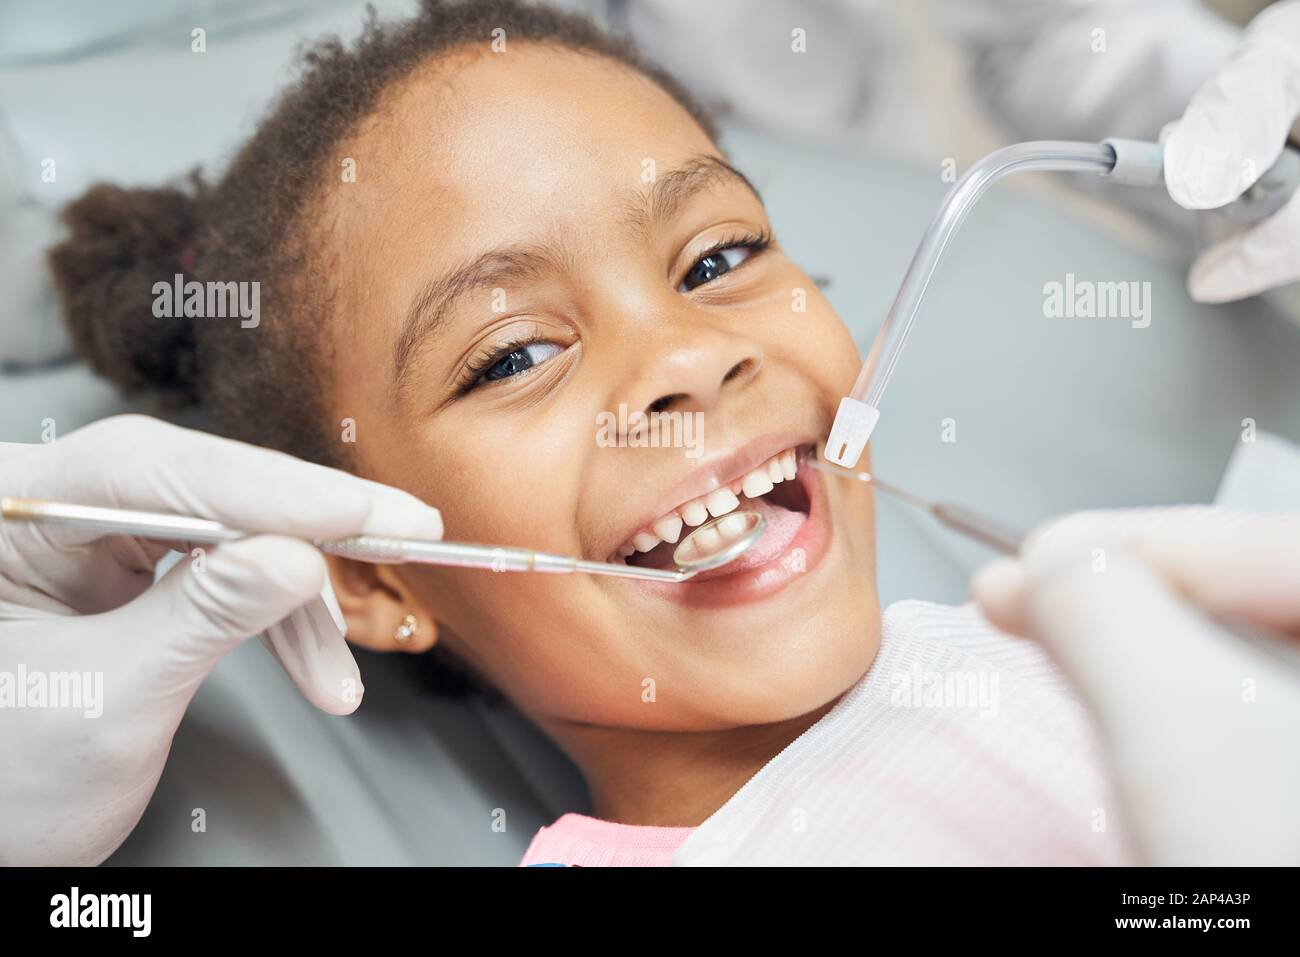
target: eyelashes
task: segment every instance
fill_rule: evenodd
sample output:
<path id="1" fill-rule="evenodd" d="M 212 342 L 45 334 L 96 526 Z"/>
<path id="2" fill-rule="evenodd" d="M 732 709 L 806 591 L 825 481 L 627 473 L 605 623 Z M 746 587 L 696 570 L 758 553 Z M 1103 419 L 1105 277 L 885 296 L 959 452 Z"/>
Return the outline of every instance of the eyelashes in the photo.
<path id="1" fill-rule="evenodd" d="M 469 359 L 457 380 L 456 391 L 461 397 L 483 386 L 523 375 L 564 351 L 564 347 L 535 330 L 504 342 L 490 344 Z M 748 232 L 718 241 L 700 254 L 675 288 L 685 294 L 714 281 L 721 276 L 740 268 L 772 245 L 773 237 L 770 230 L 765 227 L 757 232 Z M 538 347 L 549 347 L 554 350 L 550 355 L 540 355 L 546 351 Z M 736 259 L 726 254 L 745 252 L 742 258 Z"/>
<path id="2" fill-rule="evenodd" d="M 508 341 L 503 344 L 497 342 L 469 359 L 458 381 L 457 389 L 460 394 L 464 394 L 487 382 L 511 378 L 547 360 L 536 361 L 529 349 L 543 345 L 557 346 L 538 333 L 531 333 Z M 513 361 L 515 366 L 502 374 L 493 376 L 493 372 L 501 365 Z"/>
<path id="3" fill-rule="evenodd" d="M 678 291 L 685 293 L 713 281 L 720 276 L 737 269 L 751 258 L 768 248 L 773 240 L 770 230 L 765 228 L 756 233 L 747 233 L 719 241 L 700 255 L 678 285 Z M 742 259 L 734 263 L 726 253 L 743 251 L 749 254 Z"/>

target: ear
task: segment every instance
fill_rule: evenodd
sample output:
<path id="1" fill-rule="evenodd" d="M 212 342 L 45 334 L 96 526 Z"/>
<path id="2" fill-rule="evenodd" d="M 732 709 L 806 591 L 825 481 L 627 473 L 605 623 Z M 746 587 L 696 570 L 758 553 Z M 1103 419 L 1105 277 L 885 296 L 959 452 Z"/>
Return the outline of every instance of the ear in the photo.
<path id="1" fill-rule="evenodd" d="M 435 619 L 415 598 L 407 586 L 395 572 L 395 566 L 358 562 L 326 554 L 331 581 L 348 629 L 347 640 L 359 646 L 373 651 L 421 653 L 432 649 L 438 637 L 438 627 Z M 404 641 L 399 639 L 407 633 L 403 627 L 408 615 L 414 619 L 413 633 Z"/>

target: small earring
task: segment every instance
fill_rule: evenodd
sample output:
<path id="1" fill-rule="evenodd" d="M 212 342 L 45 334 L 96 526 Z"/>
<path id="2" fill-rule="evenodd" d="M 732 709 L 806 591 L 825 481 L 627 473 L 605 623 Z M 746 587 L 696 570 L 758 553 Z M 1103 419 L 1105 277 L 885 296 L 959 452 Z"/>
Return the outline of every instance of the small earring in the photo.
<path id="1" fill-rule="evenodd" d="M 394 637 L 398 644 L 407 645 L 418 633 L 419 627 L 418 622 L 414 615 L 408 614 L 404 618 L 401 625 L 395 630 Z"/>

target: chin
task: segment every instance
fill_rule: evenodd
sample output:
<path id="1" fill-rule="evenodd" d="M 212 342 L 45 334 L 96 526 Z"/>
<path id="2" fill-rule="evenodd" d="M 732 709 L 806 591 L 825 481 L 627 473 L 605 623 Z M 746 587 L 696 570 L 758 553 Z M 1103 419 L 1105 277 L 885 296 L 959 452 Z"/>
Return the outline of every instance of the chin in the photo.
<path id="1" fill-rule="evenodd" d="M 825 603 L 817 617 L 791 621 L 782 616 L 764 626 L 761 637 L 753 633 L 720 635 L 710 654 L 699 662 L 709 670 L 691 682 L 697 690 L 695 702 L 684 708 L 697 712 L 696 704 L 707 703 L 691 720 L 694 730 L 719 730 L 736 726 L 771 724 L 803 716 L 831 703 L 856 684 L 871 667 L 880 645 L 880 616 L 874 592 L 864 587 L 862 594 L 850 598 L 840 595 Z"/>

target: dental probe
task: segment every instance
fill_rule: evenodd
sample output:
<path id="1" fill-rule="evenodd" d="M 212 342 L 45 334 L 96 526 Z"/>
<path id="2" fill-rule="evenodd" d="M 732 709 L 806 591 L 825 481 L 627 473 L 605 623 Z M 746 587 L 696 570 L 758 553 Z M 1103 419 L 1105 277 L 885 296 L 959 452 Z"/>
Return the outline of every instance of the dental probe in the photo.
<path id="1" fill-rule="evenodd" d="M 973 165 L 950 190 L 920 242 L 852 390 L 841 401 L 824 453 L 833 464 L 854 469 L 879 419 L 881 399 L 894 370 L 932 276 L 948 244 L 976 201 L 992 184 L 1010 173 L 1023 171 L 1092 172 L 1120 184 L 1163 188 L 1163 147 L 1151 142 L 1112 138 L 1099 143 L 1060 141 L 1025 142 L 994 151 Z M 1287 146 L 1276 161 L 1241 197 L 1221 210 L 1225 217 L 1238 224 L 1259 221 L 1284 206 L 1300 184 L 1300 152 Z"/>
<path id="2" fill-rule="evenodd" d="M 469 543 L 366 535 L 311 542 L 323 552 L 363 562 L 380 564 L 415 563 L 487 569 L 497 572 L 581 573 L 641 580 L 678 583 L 733 561 L 761 537 L 766 521 L 757 512 L 741 511 L 720 516 L 693 529 L 674 550 L 675 570 L 592 561 L 526 549 Z M 60 525 L 156 540 L 200 544 L 218 544 L 247 537 L 250 533 L 231 528 L 215 521 L 185 516 L 73 504 L 28 498 L 0 497 L 0 517 L 4 520 Z M 693 541 L 692 551 L 684 547 Z"/>
<path id="3" fill-rule="evenodd" d="M 811 458 L 808 463 L 820 471 L 869 484 L 883 492 L 927 512 L 941 524 L 996 551 L 1013 556 L 1019 553 L 1020 536 L 1014 535 L 993 522 L 967 509 L 952 504 L 929 501 L 879 479 L 871 473 L 860 471 L 851 471 Z"/>

